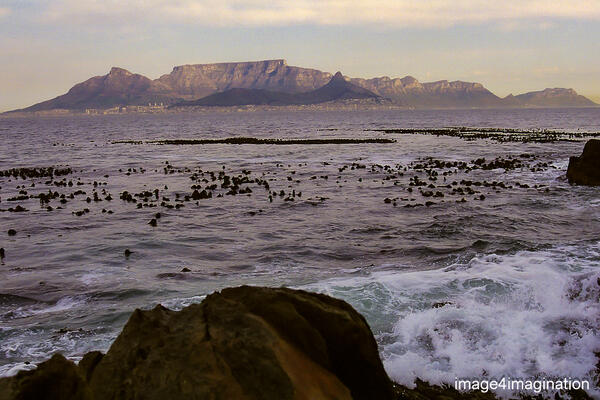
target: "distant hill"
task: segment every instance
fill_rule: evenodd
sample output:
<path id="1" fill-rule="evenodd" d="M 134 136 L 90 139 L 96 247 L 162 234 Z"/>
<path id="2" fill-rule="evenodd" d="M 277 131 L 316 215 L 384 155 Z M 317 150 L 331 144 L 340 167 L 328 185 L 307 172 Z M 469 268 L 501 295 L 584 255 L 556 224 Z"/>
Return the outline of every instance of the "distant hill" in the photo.
<path id="1" fill-rule="evenodd" d="M 555 88 L 548 88 L 541 91 L 535 91 L 522 94 L 513 97 L 521 107 L 562 107 L 566 106 L 571 107 L 586 107 L 597 106 L 597 104 L 585 97 L 576 93 L 573 89 Z"/>
<path id="2" fill-rule="evenodd" d="M 333 101 L 338 101 L 354 99 L 368 99 L 379 100 L 383 98 L 368 90 L 347 81 L 340 72 L 337 72 L 327 84 L 315 90 L 301 93 L 291 93 L 272 91 L 261 89 L 248 89 L 240 88 L 230 89 L 219 93 L 213 94 L 195 101 L 186 101 L 175 104 L 174 107 L 195 106 L 230 106 L 253 105 L 301 105 L 316 104 Z"/>
<path id="3" fill-rule="evenodd" d="M 196 101 L 218 93 L 223 94 L 205 101 L 210 102 L 220 101 L 224 104 L 299 104 L 313 104 L 322 98 L 335 97 L 328 86 L 333 76 L 329 73 L 313 69 L 290 66 L 283 59 L 249 62 L 186 65 L 174 67 L 171 73 L 154 80 L 114 66 L 107 75 L 94 77 L 76 85 L 65 94 L 18 111 L 42 111 L 59 109 L 82 110 L 90 108 L 105 109 L 117 106 L 160 104 L 167 106 L 187 101 Z M 419 108 L 481 108 L 504 107 L 578 107 L 597 106 L 591 100 L 579 95 L 571 89 L 549 89 L 501 98 L 492 93 L 479 83 L 456 81 L 442 81 L 422 83 L 411 76 L 401 78 L 378 77 L 370 79 L 348 78 L 344 80 L 355 87 L 349 91 L 355 99 L 362 88 L 372 95 L 379 96 L 401 106 Z M 302 94 L 309 97 L 296 97 L 292 100 L 287 94 Z M 338 95 L 341 100 L 345 95 Z M 317 90 L 321 91 L 307 95 Z"/>

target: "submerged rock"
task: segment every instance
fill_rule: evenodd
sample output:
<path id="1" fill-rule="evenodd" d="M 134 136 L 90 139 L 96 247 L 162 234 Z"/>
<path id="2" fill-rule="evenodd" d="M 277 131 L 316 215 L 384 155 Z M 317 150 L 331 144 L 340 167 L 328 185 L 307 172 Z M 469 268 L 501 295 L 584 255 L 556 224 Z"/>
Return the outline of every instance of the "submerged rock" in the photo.
<path id="1" fill-rule="evenodd" d="M 570 184 L 576 184 L 592 186 L 600 186 L 600 139 L 590 139 L 585 145 L 582 155 L 578 157 L 576 156 L 570 157 L 567 173 L 567 177 Z"/>

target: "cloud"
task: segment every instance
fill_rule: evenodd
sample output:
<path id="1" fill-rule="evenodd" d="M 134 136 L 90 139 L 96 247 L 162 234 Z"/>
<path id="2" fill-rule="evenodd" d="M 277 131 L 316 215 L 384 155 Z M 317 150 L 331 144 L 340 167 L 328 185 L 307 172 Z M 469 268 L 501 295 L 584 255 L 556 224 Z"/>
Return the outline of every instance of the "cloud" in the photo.
<path id="1" fill-rule="evenodd" d="M 539 21 L 531 21 L 531 19 L 508 19 L 499 21 L 495 24 L 494 29 L 503 32 L 514 32 L 528 30 L 536 30 L 543 31 L 555 28 L 557 24 L 550 21 L 545 20 Z"/>
<path id="2" fill-rule="evenodd" d="M 128 1 L 106 0 L 56 0 L 49 4 L 42 14 L 48 21 L 65 20 L 83 23 L 110 21 L 133 22 L 138 21 L 171 23 L 175 22 L 206 26 L 279 26 L 299 24 L 328 25 L 374 25 L 392 27 L 441 27 L 461 24 L 502 23 L 510 27 L 513 21 L 518 20 L 560 18 L 600 20 L 600 0 L 555 1 L 551 0 L 509 0 L 499 1 L 477 0 L 264 0 L 134 0 Z"/>
<path id="3" fill-rule="evenodd" d="M 3 7 L 0 7 L 0 18 L 4 17 L 5 16 L 9 15 L 11 10 L 7 8 Z"/>

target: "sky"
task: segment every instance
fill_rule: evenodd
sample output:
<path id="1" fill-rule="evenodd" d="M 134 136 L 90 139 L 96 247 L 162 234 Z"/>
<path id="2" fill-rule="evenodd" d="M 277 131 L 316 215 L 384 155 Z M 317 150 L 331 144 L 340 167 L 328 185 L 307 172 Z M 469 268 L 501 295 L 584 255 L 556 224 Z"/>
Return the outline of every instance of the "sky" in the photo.
<path id="1" fill-rule="evenodd" d="M 411 75 L 423 82 L 447 79 L 479 82 L 499 96 L 555 87 L 571 88 L 600 103 L 600 0 L 361 0 L 4 0 L 0 0 L 0 111 L 24 107 L 62 94 L 75 84 L 93 76 L 106 74 L 112 66 L 118 66 L 154 79 L 172 70 L 174 65 L 257 60 L 285 58 L 290 65 L 314 68 L 330 72 L 342 71 L 346 76 L 367 78 L 379 76 L 400 77 Z"/>

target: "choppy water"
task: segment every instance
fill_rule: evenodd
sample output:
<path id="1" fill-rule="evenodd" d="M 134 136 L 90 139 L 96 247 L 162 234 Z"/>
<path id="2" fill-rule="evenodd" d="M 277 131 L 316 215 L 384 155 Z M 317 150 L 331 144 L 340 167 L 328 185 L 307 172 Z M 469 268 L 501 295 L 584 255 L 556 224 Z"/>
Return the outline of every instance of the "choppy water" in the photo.
<path id="1" fill-rule="evenodd" d="M 416 376 L 434 383 L 453 382 L 456 377 L 568 377 L 592 380 L 600 346 L 600 198 L 598 188 L 570 187 L 564 178 L 569 156 L 580 154 L 584 142 L 512 143 L 419 135 L 398 135 L 367 131 L 384 128 L 468 126 L 600 132 L 599 109 L 558 110 L 230 113 L 166 115 L 136 115 L 24 119 L 0 119 L 0 168 L 69 166 L 74 173 L 54 179 L 74 182 L 74 186 L 57 186 L 47 178 L 21 179 L 0 177 L 0 209 L 6 210 L 19 204 L 29 212 L 0 212 L 0 245 L 7 253 L 0 266 L 0 375 L 11 375 L 59 351 L 76 360 L 89 350 L 106 350 L 135 307 L 149 308 L 158 302 L 175 309 L 202 300 L 206 294 L 223 287 L 244 284 L 297 287 L 324 292 L 346 300 L 366 316 L 379 342 L 387 371 L 400 383 L 411 384 Z M 304 145 L 219 145 L 175 146 L 116 143 L 112 141 L 170 138 L 220 138 L 233 136 L 281 138 L 382 137 L 398 139 L 394 144 Z M 523 162 L 517 169 L 472 170 L 440 169 L 436 181 L 429 180 L 426 171 L 413 169 L 427 158 L 451 162 L 513 157 Z M 253 192 L 231 196 L 220 185 L 219 172 L 267 180 L 274 197 L 258 184 L 246 184 Z M 159 189 L 157 207 L 141 207 L 118 198 L 124 190 L 132 194 Z M 196 183 L 203 187 L 213 183 L 208 171 L 214 172 L 219 187 L 210 200 L 182 201 Z M 42 206 L 37 198 L 9 202 L 9 198 L 49 191 L 67 195 L 62 205 L 59 197 Z M 470 185 L 475 193 L 451 194 L 454 187 L 468 187 L 462 181 L 505 183 L 506 188 Z M 420 192 L 428 187 L 409 186 L 415 175 L 445 196 L 424 198 Z M 162 214 L 155 228 L 147 224 L 157 211 Z M 159 206 L 166 196 L 168 205 L 184 204 L 180 209 Z M 102 201 L 85 201 L 96 191 Z M 431 206 L 403 207 L 433 201 Z M 8 228 L 17 230 L 16 236 L 7 236 Z M 87 193 L 69 198 L 78 189 Z M 194 174 L 208 182 L 190 180 Z"/>

